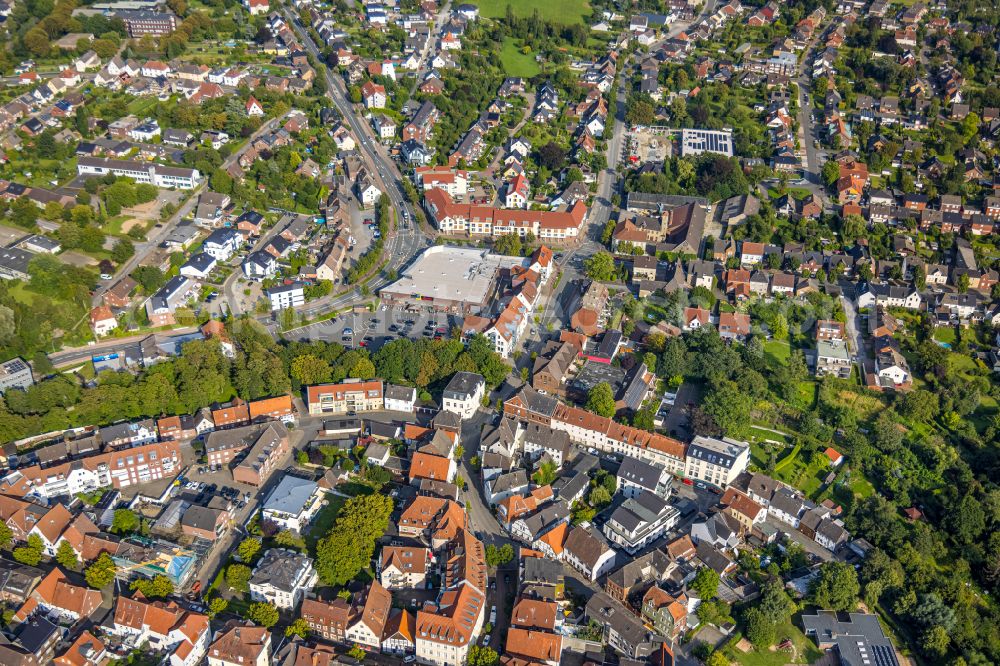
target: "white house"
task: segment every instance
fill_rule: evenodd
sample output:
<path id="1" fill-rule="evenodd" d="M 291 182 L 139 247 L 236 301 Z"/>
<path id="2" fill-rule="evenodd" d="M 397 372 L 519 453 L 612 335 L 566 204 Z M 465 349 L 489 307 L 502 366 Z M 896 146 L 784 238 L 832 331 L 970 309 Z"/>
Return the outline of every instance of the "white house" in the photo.
<path id="1" fill-rule="evenodd" d="M 415 408 L 415 404 L 417 397 L 417 393 L 416 388 L 387 384 L 384 390 L 385 409 L 391 411 L 413 412 Z"/>
<path id="2" fill-rule="evenodd" d="M 646 461 L 626 456 L 623 459 L 617 475 L 618 487 L 625 497 L 636 497 L 643 492 L 651 492 L 662 497 L 666 497 L 670 494 L 672 475 L 664 468 Z"/>
<path id="3" fill-rule="evenodd" d="M 288 284 L 275 286 L 266 290 L 266 294 L 270 300 L 271 311 L 275 311 L 302 306 L 305 302 L 304 290 L 305 284 L 301 282 L 295 282 Z"/>
<path id="4" fill-rule="evenodd" d="M 212 256 L 205 252 L 200 252 L 190 257 L 179 269 L 180 274 L 191 279 L 202 280 L 206 279 L 217 264 L 217 260 Z"/>
<path id="5" fill-rule="evenodd" d="M 563 549 L 563 560 L 592 582 L 609 572 L 616 566 L 616 553 L 599 533 L 591 529 L 589 525 L 584 524 L 573 527 L 567 536 Z"/>
<path id="6" fill-rule="evenodd" d="M 243 239 L 236 229 L 230 227 L 215 229 L 205 240 L 202 248 L 205 253 L 219 261 L 227 261 L 238 249 Z"/>
<path id="7" fill-rule="evenodd" d="M 464 419 L 471 419 L 480 406 L 485 392 L 485 379 L 479 374 L 467 372 L 458 372 L 451 378 L 442 395 L 442 409 L 459 415 Z"/>
<path id="8" fill-rule="evenodd" d="M 264 251 L 255 251 L 246 257 L 242 263 L 242 269 L 245 276 L 251 279 L 258 280 L 263 280 L 274 276 L 277 271 L 277 262 L 274 256 Z"/>
<path id="9" fill-rule="evenodd" d="M 304 527 L 308 525 L 323 505 L 325 494 L 316 483 L 296 476 L 287 475 L 281 478 L 280 482 L 269 494 L 263 504 L 262 514 L 264 519 L 272 521 L 281 527 L 301 534 Z"/>
<path id="10" fill-rule="evenodd" d="M 251 599 L 272 604 L 280 609 L 293 610 L 297 608 L 305 592 L 311 590 L 319 579 L 309 557 L 290 550 L 272 548 L 266 552 L 254 570 L 249 583 Z"/>
<path id="11" fill-rule="evenodd" d="M 630 554 L 634 554 L 660 537 L 677 524 L 680 515 L 678 510 L 661 497 L 651 492 L 642 491 L 637 496 L 626 499 L 612 514 L 604 525 L 603 532 L 610 542 Z"/>
<path id="12" fill-rule="evenodd" d="M 686 476 L 725 488 L 746 469 L 749 461 L 749 443 L 725 438 L 721 440 L 697 435 L 687 448 L 684 472 Z"/>
<path id="13" fill-rule="evenodd" d="M 379 580 L 383 587 L 390 590 L 403 589 L 419 589 L 423 587 L 429 563 L 433 560 L 430 550 L 426 547 L 404 546 L 385 546 L 380 553 L 377 568 Z"/>

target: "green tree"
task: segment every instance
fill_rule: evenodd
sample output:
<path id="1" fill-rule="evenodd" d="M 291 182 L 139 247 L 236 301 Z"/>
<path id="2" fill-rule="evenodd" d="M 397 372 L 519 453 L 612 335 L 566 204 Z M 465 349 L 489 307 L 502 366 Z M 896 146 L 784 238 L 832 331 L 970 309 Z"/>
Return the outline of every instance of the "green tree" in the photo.
<path id="1" fill-rule="evenodd" d="M 765 649 L 774 644 L 776 637 L 776 624 L 762 612 L 760 608 L 752 607 L 745 613 L 744 620 L 746 625 L 745 630 L 746 638 L 759 650 Z"/>
<path id="2" fill-rule="evenodd" d="M 540 464 L 538 468 L 532 476 L 532 479 L 537 485 L 542 486 L 550 485 L 556 479 L 557 473 L 557 468 L 555 462 L 550 460 L 546 460 Z"/>
<path id="3" fill-rule="evenodd" d="M 468 666 L 495 666 L 499 661 L 498 653 L 493 648 L 481 646 L 475 644 L 469 647 L 467 662 Z"/>
<path id="4" fill-rule="evenodd" d="M 248 537 L 240 543 L 237 549 L 237 552 L 243 562 L 248 563 L 252 563 L 261 548 L 261 543 L 255 537 Z"/>
<path id="5" fill-rule="evenodd" d="M 8 550 L 11 546 L 13 542 L 13 533 L 6 523 L 0 523 L 0 549 Z"/>
<path id="6" fill-rule="evenodd" d="M 133 581 L 130 585 L 130 589 L 134 591 L 138 591 L 148 598 L 165 598 L 174 593 L 174 586 L 170 579 L 165 575 L 159 574 L 150 579 L 141 578 Z"/>
<path id="7" fill-rule="evenodd" d="M 215 596 L 209 601 L 208 608 L 208 614 L 210 618 L 213 618 L 225 611 L 228 607 L 228 600 L 219 596 Z"/>
<path id="8" fill-rule="evenodd" d="M 72 546 L 66 539 L 62 540 L 57 549 L 55 559 L 61 566 L 67 569 L 74 569 L 78 566 L 79 562 L 78 558 Z"/>
<path id="9" fill-rule="evenodd" d="M 588 502 L 595 510 L 600 510 L 609 505 L 612 498 L 607 489 L 603 485 L 598 485 L 592 488 L 588 496 Z"/>
<path id="10" fill-rule="evenodd" d="M 117 509 L 114 513 L 112 525 L 110 531 L 116 534 L 128 534 L 138 531 L 141 523 L 139 516 L 134 512 L 128 509 Z"/>
<path id="11" fill-rule="evenodd" d="M 508 256 L 521 256 L 523 252 L 523 248 L 520 236 L 514 233 L 502 235 L 494 241 L 494 251 L 498 254 Z"/>
<path id="12" fill-rule="evenodd" d="M 361 570 L 369 565 L 374 554 L 376 540 L 382 536 L 386 530 L 393 507 L 392 499 L 385 495 L 373 494 L 355 497 L 347 501 L 341 510 L 333 527 L 327 536 L 321 539 L 316 546 L 316 569 L 321 580 L 328 585 L 343 585 L 354 578 Z"/>
<path id="13" fill-rule="evenodd" d="M 617 410 L 614 395 L 609 382 L 600 382 L 589 391 L 586 406 L 587 410 L 604 417 L 613 417 Z"/>
<path id="14" fill-rule="evenodd" d="M 111 251 L 111 259 L 117 264 L 121 264 L 125 262 L 133 256 L 135 252 L 134 246 L 131 240 L 127 238 L 120 238 L 114 244 Z"/>
<path id="15" fill-rule="evenodd" d="M 824 181 L 828 187 L 832 187 L 836 183 L 839 178 L 840 171 L 839 168 L 839 163 L 833 160 L 828 160 L 824 165 L 822 169 L 822 176 Z"/>
<path id="16" fill-rule="evenodd" d="M 37 566 L 40 561 L 44 547 L 40 537 L 36 534 L 30 534 L 28 538 L 26 546 L 15 548 L 12 554 L 15 560 L 23 564 L 31 566 Z"/>
<path id="17" fill-rule="evenodd" d="M 860 589 L 857 574 L 854 568 L 847 563 L 832 561 L 824 563 L 820 568 L 819 575 L 810 583 L 809 598 L 810 602 L 823 609 L 847 612 L 855 609 Z"/>
<path id="18" fill-rule="evenodd" d="M 702 567 L 697 572 L 695 577 L 691 583 L 691 588 L 695 590 L 701 600 L 708 600 L 712 599 L 716 596 L 720 579 L 719 574 L 709 567 Z"/>
<path id="19" fill-rule="evenodd" d="M 301 638 L 307 638 L 309 634 L 310 630 L 308 621 L 300 617 L 295 620 L 292 624 L 285 628 L 285 637 L 297 636 Z"/>
<path id="20" fill-rule="evenodd" d="M 722 382 L 705 397 L 702 406 L 703 411 L 711 416 L 725 435 L 737 437 L 744 432 L 751 422 L 751 403 L 736 383 L 728 380 Z"/>
<path id="21" fill-rule="evenodd" d="M 249 581 L 253 572 L 247 565 L 236 563 L 228 565 L 226 572 L 226 580 L 229 586 L 235 590 L 245 592 L 248 588 Z"/>
<path id="22" fill-rule="evenodd" d="M 299 381 L 302 385 L 309 385 L 325 383 L 331 381 L 332 373 L 332 368 L 329 362 L 312 354 L 302 354 L 294 358 L 291 364 L 291 376 Z"/>
<path id="23" fill-rule="evenodd" d="M 708 655 L 705 661 L 705 666 L 730 666 L 730 660 L 720 651 L 714 651 Z"/>
<path id="24" fill-rule="evenodd" d="M 609 252 L 601 251 L 584 261 L 584 267 L 586 276 L 593 280 L 601 282 L 607 282 L 615 280 L 617 276 L 617 269 L 615 265 L 613 256 Z"/>
<path id="25" fill-rule="evenodd" d="M 269 629 L 277 623 L 279 619 L 279 614 L 277 608 L 272 604 L 265 602 L 254 602 L 249 605 L 246 612 L 246 618 L 258 625 Z"/>
<path id="26" fill-rule="evenodd" d="M 100 554 L 96 560 L 84 570 L 84 577 L 88 585 L 96 589 L 101 589 L 106 587 L 114 581 L 116 573 L 116 567 L 113 560 L 108 553 L 105 552 Z"/>

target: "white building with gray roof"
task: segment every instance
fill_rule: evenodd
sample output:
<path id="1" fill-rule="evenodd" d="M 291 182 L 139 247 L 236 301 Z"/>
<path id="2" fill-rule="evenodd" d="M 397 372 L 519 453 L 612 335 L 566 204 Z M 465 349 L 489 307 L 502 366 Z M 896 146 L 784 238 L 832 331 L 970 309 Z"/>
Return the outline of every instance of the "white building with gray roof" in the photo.
<path id="1" fill-rule="evenodd" d="M 262 512 L 264 520 L 269 520 L 278 524 L 281 528 L 300 533 L 311 521 L 323 504 L 323 493 L 316 483 L 296 476 L 285 475 L 264 501 Z"/>
<path id="2" fill-rule="evenodd" d="M 253 571 L 249 584 L 251 600 L 274 604 L 278 609 L 292 610 L 296 609 L 305 593 L 314 587 L 318 579 L 310 557 L 289 550 L 272 548 L 266 552 Z"/>

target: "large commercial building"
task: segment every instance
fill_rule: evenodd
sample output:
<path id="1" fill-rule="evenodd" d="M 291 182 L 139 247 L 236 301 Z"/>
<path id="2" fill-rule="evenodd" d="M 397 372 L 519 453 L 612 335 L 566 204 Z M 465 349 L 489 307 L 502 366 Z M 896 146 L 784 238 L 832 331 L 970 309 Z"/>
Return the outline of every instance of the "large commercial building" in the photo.
<path id="1" fill-rule="evenodd" d="M 497 290 L 504 272 L 522 264 L 523 259 L 492 254 L 484 249 L 437 246 L 427 249 L 405 270 L 397 281 L 383 289 L 380 294 L 384 302 L 420 307 L 425 306 L 440 311 L 447 311 L 465 314 L 479 314 L 487 311 L 495 300 Z"/>
<path id="2" fill-rule="evenodd" d="M 681 129 L 680 148 L 681 156 L 698 155 L 704 153 L 711 153 L 724 155 L 730 157 L 734 155 L 732 131 L 725 130 Z"/>
<path id="3" fill-rule="evenodd" d="M 139 183 L 151 184 L 157 187 L 164 188 L 193 189 L 200 182 L 200 172 L 196 169 L 173 167 L 136 161 L 88 157 L 79 157 L 78 162 L 78 174 L 83 175 L 102 176 L 108 173 L 113 173 L 118 176 L 129 177 Z"/>
<path id="4" fill-rule="evenodd" d="M 170 13 L 142 10 L 119 10 L 114 12 L 114 16 L 122 20 L 130 37 L 139 37 L 145 35 L 164 35 L 169 34 L 175 30 L 177 25 L 177 17 Z"/>

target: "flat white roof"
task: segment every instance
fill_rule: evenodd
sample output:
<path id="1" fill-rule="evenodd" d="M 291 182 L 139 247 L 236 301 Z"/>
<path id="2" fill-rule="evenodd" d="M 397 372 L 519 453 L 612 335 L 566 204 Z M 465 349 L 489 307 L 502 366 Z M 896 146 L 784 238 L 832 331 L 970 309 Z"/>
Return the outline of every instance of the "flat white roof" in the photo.
<path id="1" fill-rule="evenodd" d="M 384 288 L 385 292 L 407 296 L 415 300 L 426 299 L 439 299 L 479 304 L 484 303 L 488 297 L 496 275 L 500 269 L 523 265 L 523 258 L 492 254 L 487 249 L 444 246 L 436 246 L 427 249 L 407 268 L 396 282 Z"/>

